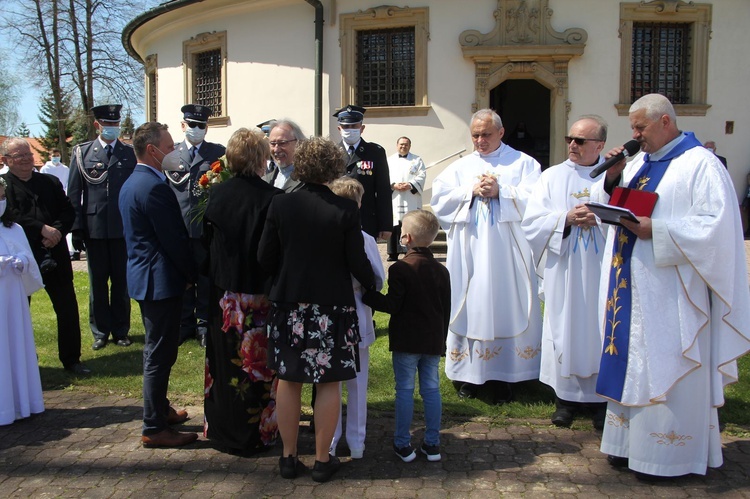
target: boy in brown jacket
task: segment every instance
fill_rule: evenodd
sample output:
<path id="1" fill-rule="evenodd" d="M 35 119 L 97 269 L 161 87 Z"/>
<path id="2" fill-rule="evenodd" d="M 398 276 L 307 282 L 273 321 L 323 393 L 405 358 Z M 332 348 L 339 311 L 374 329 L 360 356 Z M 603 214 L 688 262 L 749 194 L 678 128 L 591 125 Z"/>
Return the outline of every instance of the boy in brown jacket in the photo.
<path id="1" fill-rule="evenodd" d="M 442 411 L 442 403 L 439 388 L 439 358 L 445 355 L 445 341 L 448 329 L 450 308 L 450 286 L 448 270 L 436 260 L 428 247 L 434 240 L 439 229 L 438 220 L 432 212 L 415 210 L 405 214 L 402 223 L 401 244 L 407 247 L 406 257 L 390 266 L 387 296 L 370 290 L 363 297 L 363 302 L 377 310 L 391 314 L 389 325 L 389 340 L 396 384 L 394 451 L 405 462 L 412 462 L 417 456 L 411 444 L 410 427 L 413 414 L 413 397 L 416 373 L 419 372 L 420 392 L 424 405 L 426 427 L 424 440 L 419 450 L 431 461 L 441 460 L 439 434 Z"/>

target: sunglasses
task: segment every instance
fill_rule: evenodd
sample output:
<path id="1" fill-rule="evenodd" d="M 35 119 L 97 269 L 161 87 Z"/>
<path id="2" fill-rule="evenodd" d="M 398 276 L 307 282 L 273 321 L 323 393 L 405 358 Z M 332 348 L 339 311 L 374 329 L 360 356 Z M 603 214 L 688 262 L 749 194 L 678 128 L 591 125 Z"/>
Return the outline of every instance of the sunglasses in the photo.
<path id="1" fill-rule="evenodd" d="M 584 145 L 587 141 L 599 142 L 603 141 L 599 139 L 588 139 L 584 138 L 576 137 L 565 136 L 565 140 L 566 144 L 570 144 L 571 142 L 575 142 L 576 144 L 580 146 Z"/>
<path id="2" fill-rule="evenodd" d="M 207 124 L 205 123 L 190 121 L 186 121 L 187 125 L 191 128 L 195 128 L 204 129 L 206 128 Z"/>

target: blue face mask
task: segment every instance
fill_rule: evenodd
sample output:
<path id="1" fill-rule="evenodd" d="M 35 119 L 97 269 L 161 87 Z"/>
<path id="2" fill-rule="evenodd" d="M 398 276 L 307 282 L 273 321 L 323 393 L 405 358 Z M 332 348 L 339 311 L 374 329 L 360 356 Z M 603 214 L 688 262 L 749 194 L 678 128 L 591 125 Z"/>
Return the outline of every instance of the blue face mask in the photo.
<path id="1" fill-rule="evenodd" d="M 105 140 L 110 141 L 114 140 L 118 138 L 120 134 L 120 126 L 102 126 L 100 133 L 101 137 Z"/>
<path id="2" fill-rule="evenodd" d="M 51 162 L 56 165 L 57 165 L 60 163 L 60 159 L 62 159 L 58 156 L 52 156 L 51 158 Z"/>

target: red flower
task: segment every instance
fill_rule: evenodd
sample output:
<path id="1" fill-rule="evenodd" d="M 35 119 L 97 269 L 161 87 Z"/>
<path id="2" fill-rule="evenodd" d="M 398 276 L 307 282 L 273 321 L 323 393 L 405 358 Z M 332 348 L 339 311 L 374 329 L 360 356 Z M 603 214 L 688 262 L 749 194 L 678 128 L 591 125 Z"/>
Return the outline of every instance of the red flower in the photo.
<path id="1" fill-rule="evenodd" d="M 273 371 L 267 367 L 267 356 L 268 340 L 264 328 L 256 328 L 256 329 L 248 331 L 243 334 L 243 340 L 239 354 L 242 362 L 242 368 L 248 375 L 252 381 L 264 381 L 268 382 L 273 380 Z"/>
<path id="2" fill-rule="evenodd" d="M 217 160 L 218 161 L 213 162 L 210 167 L 212 172 L 217 173 L 221 173 L 223 170 L 221 162 Z"/>
<path id="3" fill-rule="evenodd" d="M 207 185 L 208 187 L 210 181 L 207 175 L 205 174 L 203 174 L 199 180 L 199 185 L 202 187 L 207 188 Z"/>

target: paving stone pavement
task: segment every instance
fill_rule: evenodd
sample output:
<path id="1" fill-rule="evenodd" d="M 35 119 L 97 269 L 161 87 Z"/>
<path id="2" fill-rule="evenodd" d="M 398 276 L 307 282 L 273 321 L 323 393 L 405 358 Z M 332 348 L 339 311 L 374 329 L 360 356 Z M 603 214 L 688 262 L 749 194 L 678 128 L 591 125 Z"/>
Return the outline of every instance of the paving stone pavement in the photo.
<path id="1" fill-rule="evenodd" d="M 442 462 L 430 463 L 421 455 L 413 463 L 403 463 L 391 450 L 392 414 L 376 414 L 369 420 L 364 459 L 352 460 L 341 451 L 343 466 L 330 482 L 318 485 L 307 474 L 290 481 L 280 478 L 278 471 L 279 444 L 270 452 L 252 457 L 242 457 L 223 452 L 205 438 L 181 449 L 145 449 L 140 446 L 141 400 L 112 395 L 94 396 L 81 391 L 57 390 L 45 392 L 45 413 L 0 428 L 0 497 L 139 497 L 222 498 L 226 497 L 465 498 L 526 497 L 750 497 L 750 438 L 724 437 L 724 465 L 702 477 L 693 475 L 654 484 L 639 482 L 632 473 L 611 468 L 598 449 L 600 434 L 590 429 L 558 429 L 542 421 L 512 421 L 496 427 L 483 420 L 452 421 L 444 425 L 442 436 Z M 310 467 L 314 460 L 314 436 L 304 427 L 300 433 L 300 459 Z M 201 432 L 203 416 L 201 407 L 188 407 L 192 417 L 180 430 Z M 423 434 L 417 420 L 414 443 L 420 441 Z"/>
<path id="2" fill-rule="evenodd" d="M 600 434 L 588 428 L 561 429 L 550 426 L 546 420 L 510 421 L 495 426 L 484 420 L 447 420 L 441 432 L 443 461 L 431 464 L 422 456 L 412 463 L 403 463 L 391 452 L 392 414 L 376 413 L 369 418 L 364 460 L 351 460 L 341 448 L 343 466 L 330 482 L 317 485 L 308 474 L 291 481 L 280 478 L 278 471 L 280 444 L 267 453 L 252 457 L 241 457 L 224 452 L 202 437 L 195 443 L 179 449 L 143 449 L 140 444 L 142 400 L 112 395 L 95 395 L 73 390 L 45 391 L 45 413 L 0 428 L 0 497 L 139 497 L 222 498 L 226 497 L 427 498 L 564 497 L 750 497 L 750 437 L 723 436 L 725 465 L 702 476 L 693 475 L 652 484 L 638 481 L 632 473 L 611 468 L 599 450 Z M 314 460 L 314 436 L 304 427 L 300 433 L 299 451 L 302 461 L 311 467 Z M 191 418 L 180 430 L 202 432 L 203 407 L 188 407 Z M 414 443 L 420 442 L 423 435 L 419 421 L 415 421 Z M 86 270 L 85 261 L 73 263 L 77 270 Z"/>

